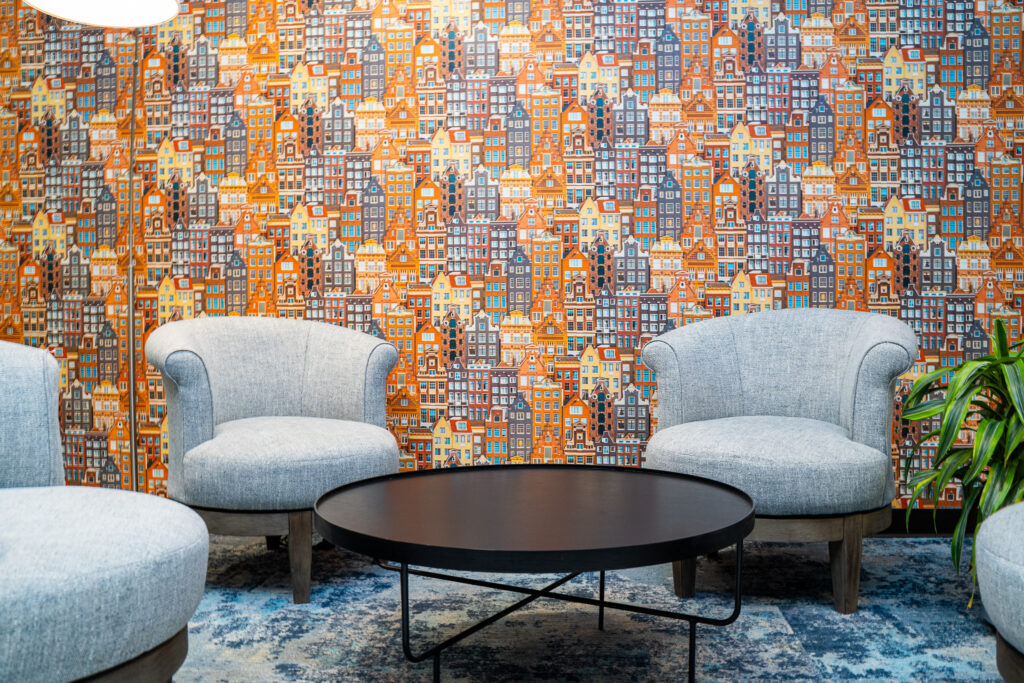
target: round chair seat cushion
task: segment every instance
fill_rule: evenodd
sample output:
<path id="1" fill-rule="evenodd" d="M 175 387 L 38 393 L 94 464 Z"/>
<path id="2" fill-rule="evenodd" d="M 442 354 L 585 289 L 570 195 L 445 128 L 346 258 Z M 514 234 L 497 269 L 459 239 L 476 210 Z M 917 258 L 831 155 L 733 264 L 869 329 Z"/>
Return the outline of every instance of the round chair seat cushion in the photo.
<path id="1" fill-rule="evenodd" d="M 398 471 L 399 447 L 390 431 L 364 422 L 297 416 L 272 416 L 233 420 L 216 425 L 213 438 L 185 452 L 180 473 L 170 472 L 168 495 L 175 500 L 197 507 L 244 511 L 275 511 L 309 509 L 322 494 L 345 484 Z"/>
<path id="2" fill-rule="evenodd" d="M 1002 638 L 1019 652 L 1024 653 L 1024 543 L 1021 539 L 1024 534 L 1024 502 L 1000 510 L 986 519 L 977 532 L 975 556 L 977 578 L 986 612 Z"/>
<path id="3" fill-rule="evenodd" d="M 0 489 L 0 621 L 0 681 L 67 681 L 98 673 L 128 661 L 160 645 L 186 627 L 204 592 L 209 536 L 201 517 L 184 506 L 156 496 L 108 489 L 60 486 L 56 487 Z"/>
<path id="4" fill-rule="evenodd" d="M 684 423 L 659 430 L 649 441 L 646 452 L 647 466 L 716 480 L 739 488 L 751 496 L 758 516 L 835 515 L 869 511 L 889 504 L 894 496 L 892 465 L 889 456 L 871 447 L 851 440 L 844 429 L 834 424 L 813 419 L 773 416 L 740 416 Z"/>

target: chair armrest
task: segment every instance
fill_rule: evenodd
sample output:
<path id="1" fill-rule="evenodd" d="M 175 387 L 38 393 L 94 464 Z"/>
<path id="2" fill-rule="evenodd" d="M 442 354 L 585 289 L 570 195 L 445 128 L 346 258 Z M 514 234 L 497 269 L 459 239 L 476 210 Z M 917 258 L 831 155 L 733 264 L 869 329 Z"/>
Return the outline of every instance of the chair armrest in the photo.
<path id="1" fill-rule="evenodd" d="M 917 338 L 911 327 L 900 321 L 884 315 L 878 315 L 865 324 L 852 344 L 841 392 L 840 416 L 841 424 L 849 433 L 852 440 L 873 447 L 889 456 L 890 450 L 894 390 L 897 379 L 911 369 L 918 353 Z"/>
<path id="2" fill-rule="evenodd" d="M 0 446 L 0 488 L 58 486 L 65 484 L 62 442 L 59 422 L 60 372 L 58 364 L 51 354 L 43 350 L 8 342 L 0 342 Z"/>
<path id="3" fill-rule="evenodd" d="M 656 374 L 657 416 L 659 430 L 682 423 L 681 383 L 680 366 L 674 347 L 665 339 L 670 333 L 650 341 L 643 347 L 641 357 L 643 363 Z"/>
<path id="4" fill-rule="evenodd" d="M 198 345 L 194 343 L 188 330 L 174 325 L 165 325 L 153 331 L 146 340 L 145 351 L 148 362 L 162 372 L 167 409 L 169 447 L 168 480 L 169 495 L 173 498 L 177 478 L 182 471 L 183 454 L 213 437 L 214 427 L 213 398 L 207 369 L 200 354 Z"/>
<path id="5" fill-rule="evenodd" d="M 659 430 L 683 423 L 735 415 L 742 392 L 733 349 L 734 339 L 729 318 L 721 318 L 672 330 L 647 343 L 642 350 L 642 362 L 655 373 L 657 382 L 657 413 Z"/>
<path id="6" fill-rule="evenodd" d="M 398 351 L 393 345 L 369 335 L 339 326 L 317 325 L 312 328 L 307 342 L 304 363 L 305 371 L 302 388 L 303 414 L 359 421 L 382 427 L 386 426 L 386 387 L 388 375 L 398 362 Z"/>

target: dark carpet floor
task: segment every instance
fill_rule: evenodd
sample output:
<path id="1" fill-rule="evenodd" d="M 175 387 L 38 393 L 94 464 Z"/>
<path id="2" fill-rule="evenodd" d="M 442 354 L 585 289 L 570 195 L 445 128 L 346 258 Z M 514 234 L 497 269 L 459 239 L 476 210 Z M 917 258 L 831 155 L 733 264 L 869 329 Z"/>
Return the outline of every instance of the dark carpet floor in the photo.
<path id="1" fill-rule="evenodd" d="M 740 619 L 727 627 L 698 629 L 697 680 L 865 680 L 892 681 L 999 680 L 994 659 L 994 632 L 985 621 L 979 599 L 969 610 L 970 574 L 954 575 L 946 539 L 885 538 L 865 540 L 859 612 L 845 617 L 833 611 L 826 545 L 784 545 L 747 543 L 744 555 L 744 599 Z M 267 551 L 262 539 L 212 538 L 207 591 L 190 624 L 190 652 L 175 681 L 430 681 L 430 663 L 409 664 L 401 653 L 399 575 L 379 568 L 362 556 L 323 546 L 314 550 L 312 603 L 292 605 L 286 549 Z M 595 608 L 543 598 L 454 646 L 442 656 L 442 681 L 684 680 L 688 653 L 687 623 L 609 610 L 604 631 L 598 631 Z M 608 599 L 671 609 L 684 609 L 723 615 L 729 613 L 733 553 L 724 551 L 718 558 L 700 562 L 697 599 L 682 602 L 672 594 L 670 565 L 608 573 Z M 517 600 L 512 594 L 413 576 L 413 648 L 418 651 Z M 563 590 L 594 596 L 597 574 L 576 578 Z M 500 581 L 538 587 L 555 577 L 503 575 Z"/>

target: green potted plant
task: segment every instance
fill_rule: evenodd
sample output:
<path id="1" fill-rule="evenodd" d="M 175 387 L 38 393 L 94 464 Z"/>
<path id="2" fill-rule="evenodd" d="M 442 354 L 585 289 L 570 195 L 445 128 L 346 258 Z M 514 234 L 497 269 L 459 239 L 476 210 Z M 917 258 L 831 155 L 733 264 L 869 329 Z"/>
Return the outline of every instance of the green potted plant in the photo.
<path id="1" fill-rule="evenodd" d="M 905 401 L 903 417 L 909 420 L 937 419 L 939 426 L 922 436 L 915 450 L 930 439 L 937 438 L 935 456 L 930 467 L 914 474 L 909 483 L 913 490 L 906 518 L 918 500 L 930 490 L 937 504 L 940 494 L 950 482 L 959 481 L 963 488 L 963 503 L 951 541 L 952 561 L 958 573 L 969 516 L 976 512 L 978 526 L 990 515 L 1003 507 L 1024 500 L 1024 352 L 1021 342 L 1010 346 L 1004 321 L 996 320 L 992 340 L 992 353 L 963 363 L 955 368 L 944 368 L 928 373 L 915 383 Z M 957 438 L 963 430 L 973 432 L 973 444 L 965 444 Z M 943 382 L 943 377 L 953 371 L 949 384 Z M 972 545 L 971 564 L 973 578 L 974 554 Z"/>

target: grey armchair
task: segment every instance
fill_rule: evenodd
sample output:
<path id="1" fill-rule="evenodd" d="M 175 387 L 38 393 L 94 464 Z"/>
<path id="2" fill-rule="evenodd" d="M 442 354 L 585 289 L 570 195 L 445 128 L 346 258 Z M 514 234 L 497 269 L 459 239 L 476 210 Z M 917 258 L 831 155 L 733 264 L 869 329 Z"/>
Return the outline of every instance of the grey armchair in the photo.
<path id="1" fill-rule="evenodd" d="M 647 466 L 707 477 L 739 487 L 754 499 L 757 523 L 748 540 L 829 541 L 835 609 L 845 614 L 857 610 L 862 537 L 888 527 L 895 490 L 890 453 L 894 383 L 911 366 L 917 355 L 916 336 L 906 324 L 886 316 L 837 310 L 793 309 L 714 319 L 678 329 L 652 340 L 643 350 L 643 361 L 657 376 L 658 430 L 647 445 Z M 694 594 L 695 564 L 693 559 L 674 564 L 676 592 L 683 597 Z"/>
<path id="2" fill-rule="evenodd" d="M 204 592 L 209 538 L 201 519 L 186 507 L 155 496 L 122 491 L 65 485 L 58 417 L 59 369 L 52 355 L 37 349 L 0 341 L 0 512 L 0 623 L 0 680 L 21 682 L 74 680 L 87 677 L 91 681 L 168 681 L 187 656 L 188 624 Z"/>
<path id="3" fill-rule="evenodd" d="M 197 510 L 212 534 L 268 536 L 268 544 L 287 533 L 294 602 L 309 602 L 313 504 L 324 492 L 353 481 L 398 471 L 398 446 L 385 427 L 386 378 L 398 359 L 394 346 L 353 330 L 322 323 L 250 317 L 196 319 L 169 323 L 151 332 L 145 347 L 147 359 L 162 372 L 165 385 L 169 439 L 168 496 Z"/>

